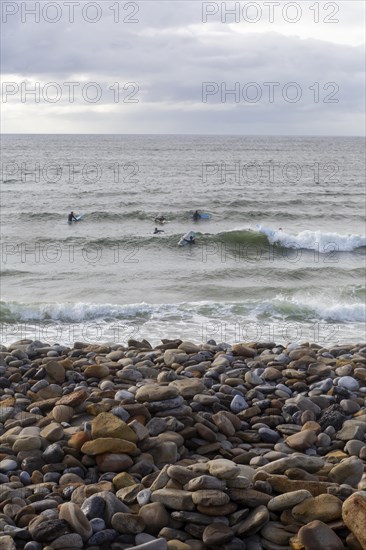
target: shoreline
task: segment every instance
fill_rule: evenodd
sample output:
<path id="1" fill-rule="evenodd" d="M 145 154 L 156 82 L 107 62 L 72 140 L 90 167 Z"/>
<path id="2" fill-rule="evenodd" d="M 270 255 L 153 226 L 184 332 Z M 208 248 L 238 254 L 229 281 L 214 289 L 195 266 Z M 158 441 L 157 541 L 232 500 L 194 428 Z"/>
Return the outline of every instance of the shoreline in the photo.
<path id="1" fill-rule="evenodd" d="M 277 345 L 273 342 L 251 342 L 235 344 L 197 344 L 179 339 L 165 340 L 154 348 L 146 341 L 130 340 L 127 345 L 74 342 L 72 347 L 24 339 L 0 348 L 0 507 L 3 513 L 0 522 L 0 542 L 8 550 L 121 549 L 162 550 L 282 550 L 311 550 L 320 545 L 326 550 L 366 550 L 366 435 L 366 343 L 323 346 L 313 343 Z"/>

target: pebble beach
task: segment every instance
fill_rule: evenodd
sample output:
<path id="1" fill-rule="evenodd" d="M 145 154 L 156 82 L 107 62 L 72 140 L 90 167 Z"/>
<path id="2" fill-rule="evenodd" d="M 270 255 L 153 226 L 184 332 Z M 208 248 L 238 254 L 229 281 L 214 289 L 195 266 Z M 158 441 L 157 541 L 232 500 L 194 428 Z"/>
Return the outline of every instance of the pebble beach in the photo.
<path id="1" fill-rule="evenodd" d="M 73 347 L 24 339 L 0 348 L 0 550 L 122 550 L 132 548 L 136 550 L 316 550 L 366 550 L 366 406 L 366 345 L 360 344 L 324 347 L 312 343 L 277 345 L 273 342 L 219 343 L 211 340 L 201 345 L 179 339 L 165 340 L 155 348 L 147 341 L 130 340 L 127 345 L 74 343 Z"/>

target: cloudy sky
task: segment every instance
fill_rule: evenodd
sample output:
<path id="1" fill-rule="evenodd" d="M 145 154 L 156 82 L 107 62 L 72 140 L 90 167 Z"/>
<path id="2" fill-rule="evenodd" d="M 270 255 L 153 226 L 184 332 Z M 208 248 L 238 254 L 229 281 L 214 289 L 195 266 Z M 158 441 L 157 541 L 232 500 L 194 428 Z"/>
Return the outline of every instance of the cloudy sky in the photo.
<path id="1" fill-rule="evenodd" d="M 309 135 L 363 135 L 364 129 L 365 3 L 361 1 L 314 2 L 310 1 L 203 2 L 198 0 L 140 0 L 124 2 L 119 0 L 19 2 L 2 1 L 2 131 L 8 133 L 147 133 Z"/>

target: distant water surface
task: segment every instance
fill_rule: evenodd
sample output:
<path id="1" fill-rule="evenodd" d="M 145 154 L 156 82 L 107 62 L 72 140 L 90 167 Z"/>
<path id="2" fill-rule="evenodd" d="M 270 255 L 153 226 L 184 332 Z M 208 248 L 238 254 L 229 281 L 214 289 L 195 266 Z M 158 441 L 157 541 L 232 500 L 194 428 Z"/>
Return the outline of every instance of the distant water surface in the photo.
<path id="1" fill-rule="evenodd" d="M 323 344 L 364 341 L 365 301 L 365 170 L 362 138 L 110 135 L 7 135 L 3 137 L 2 174 L 2 339 L 4 343 L 26 336 L 43 340 L 68 343 L 77 340 L 126 342 L 130 337 L 145 338 L 157 344 L 161 337 L 179 337 L 200 341 L 212 338 L 219 341 L 260 340 L 281 342 L 310 340 Z M 178 240 L 189 230 L 197 231 L 195 246 L 177 247 Z M 164 233 L 153 235 L 157 214 L 165 216 Z M 191 216 L 196 209 L 210 214 L 210 219 L 195 223 Z M 66 224 L 69 211 L 84 214 L 80 223 Z"/>

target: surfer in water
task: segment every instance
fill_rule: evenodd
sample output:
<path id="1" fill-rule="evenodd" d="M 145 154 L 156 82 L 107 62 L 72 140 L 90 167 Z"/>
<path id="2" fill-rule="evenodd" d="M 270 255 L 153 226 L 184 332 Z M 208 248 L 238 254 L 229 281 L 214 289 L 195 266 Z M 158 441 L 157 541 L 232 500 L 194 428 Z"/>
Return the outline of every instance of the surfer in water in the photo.
<path id="1" fill-rule="evenodd" d="M 73 212 L 72 210 L 68 216 L 68 222 L 71 223 L 73 221 L 78 221 Z"/>
<path id="2" fill-rule="evenodd" d="M 195 244 L 195 238 L 192 236 L 191 235 L 189 239 L 184 239 L 184 241 L 188 242 L 186 243 L 193 245 L 191 244 Z"/>
<path id="3" fill-rule="evenodd" d="M 199 210 L 196 210 L 193 215 L 193 219 L 194 221 L 198 221 L 200 217 L 200 215 L 198 211 Z"/>
<path id="4" fill-rule="evenodd" d="M 159 216 L 155 218 L 155 222 L 157 223 L 161 223 L 161 224 L 165 223 L 166 220 L 164 216 Z"/>
<path id="5" fill-rule="evenodd" d="M 156 226 L 153 234 L 157 234 L 162 233 L 165 231 L 163 230 L 159 230 Z"/>

